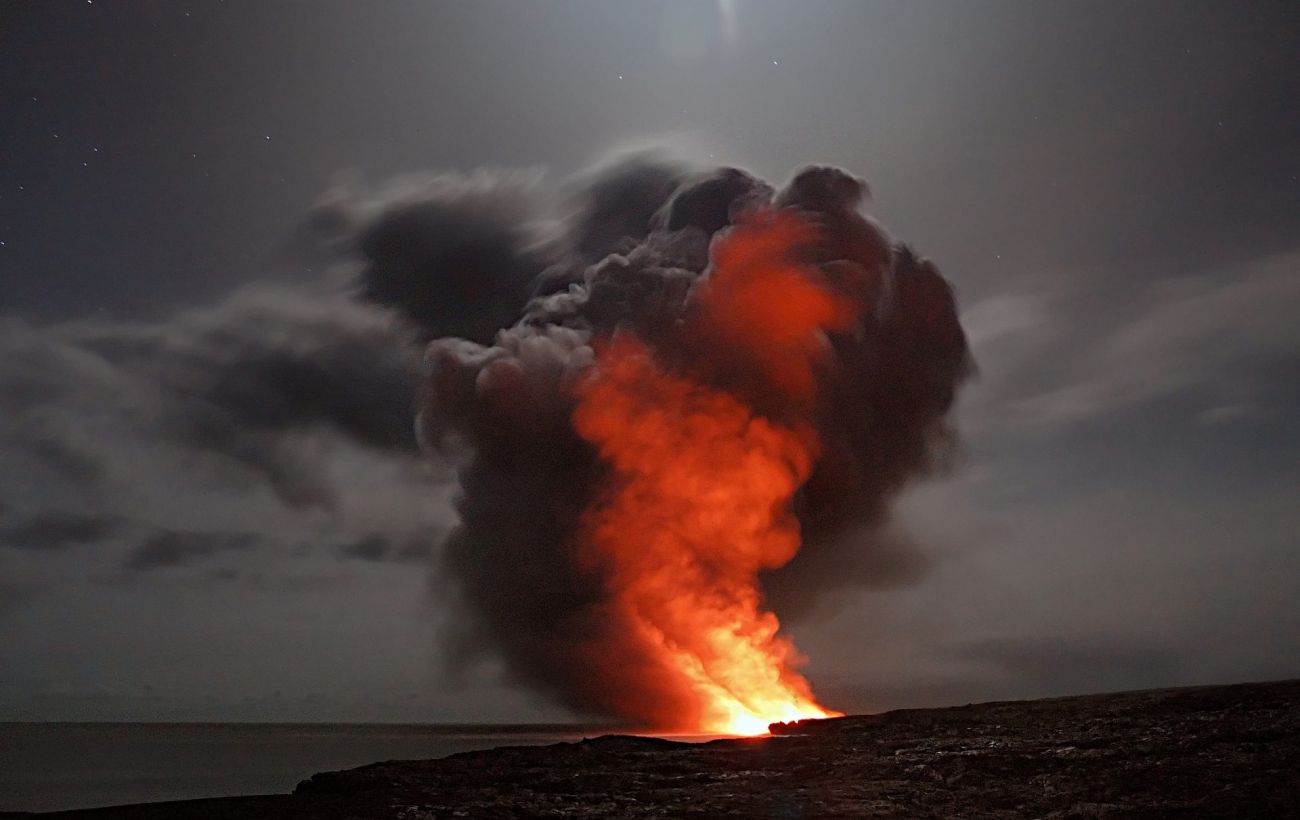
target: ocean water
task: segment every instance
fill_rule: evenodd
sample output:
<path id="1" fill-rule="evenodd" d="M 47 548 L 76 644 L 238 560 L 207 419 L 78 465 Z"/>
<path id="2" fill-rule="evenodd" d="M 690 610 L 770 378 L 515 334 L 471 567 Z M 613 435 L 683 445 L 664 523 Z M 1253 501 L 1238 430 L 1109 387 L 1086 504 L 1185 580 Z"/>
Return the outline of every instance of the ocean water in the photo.
<path id="1" fill-rule="evenodd" d="M 323 724 L 230 724 L 0 723 L 0 811 L 47 811 L 168 800 L 237 795 L 286 793 L 315 772 L 348 768 L 384 760 L 436 758 L 459 752 L 500 746 L 546 744 L 609 733 L 610 729 L 594 726 L 491 726 Z"/>

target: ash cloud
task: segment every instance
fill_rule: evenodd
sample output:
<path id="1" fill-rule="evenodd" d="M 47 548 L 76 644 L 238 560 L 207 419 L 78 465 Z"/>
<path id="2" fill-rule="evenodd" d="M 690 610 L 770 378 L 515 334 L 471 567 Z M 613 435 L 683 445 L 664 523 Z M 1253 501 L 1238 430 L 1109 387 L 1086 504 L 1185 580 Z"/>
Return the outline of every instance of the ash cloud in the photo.
<path id="1" fill-rule="evenodd" d="M 400 180 L 372 194 L 344 184 L 326 196 L 310 216 L 309 225 L 318 235 L 364 262 L 357 279 L 360 299 L 395 310 L 427 339 L 452 335 L 487 344 L 499 329 L 513 323 L 529 296 L 530 287 L 544 259 L 539 232 L 531 223 L 537 175 L 483 170 L 471 175 L 444 174 L 425 179 Z"/>
<path id="2" fill-rule="evenodd" d="M 686 166 L 656 152 L 643 152 L 619 158 L 577 180 L 571 208 L 574 212 L 565 236 L 574 256 L 589 263 L 599 261 L 622 246 L 627 248 L 648 235 L 661 208 L 677 189 L 688 170 Z"/>
<path id="3" fill-rule="evenodd" d="M 762 413 L 780 418 L 787 401 L 718 339 L 690 339 L 675 330 L 690 312 L 693 287 L 708 276 L 711 242 L 757 208 L 795 209 L 816 224 L 823 238 L 808 252 L 829 278 L 871 295 L 850 331 L 827 338 L 832 366 L 821 376 L 824 399 L 815 420 L 824 445 L 823 457 L 796 501 L 806 543 L 798 557 L 763 581 L 770 604 L 781 617 L 805 614 L 837 588 L 910 583 L 925 572 L 925 559 L 890 522 L 890 501 L 906 484 L 945 467 L 956 440 L 945 418 L 972 364 L 949 285 L 933 265 L 860 212 L 867 195 L 866 183 L 835 167 L 807 167 L 779 190 L 740 169 L 686 170 L 640 157 L 613 165 L 588 180 L 585 201 L 544 245 L 548 258 L 534 273 L 530 299 L 488 345 L 481 334 L 433 339 L 428 348 L 419 427 L 422 442 L 460 458 L 459 522 L 442 549 L 442 580 L 461 608 L 448 637 L 452 666 L 495 651 L 511 676 L 583 712 L 625 715 L 623 689 L 654 677 L 651 658 L 605 658 L 592 650 L 606 640 L 601 579 L 574 558 L 574 543 L 582 515 L 608 477 L 606 468 L 572 429 L 573 383 L 593 363 L 593 344 L 624 331 L 636 332 L 670 366 L 749 398 Z M 498 279 L 511 290 L 521 277 L 513 259 Z M 414 247 L 438 246 L 439 237 L 407 238 Z M 413 316 L 431 293 L 400 309 Z M 481 291 L 498 308 L 500 287 Z M 449 284 L 449 306 L 465 295 Z"/>
<path id="4" fill-rule="evenodd" d="M 306 515 L 328 514 L 331 536 L 316 535 L 336 560 L 361 563 L 437 561 L 436 584 L 458 610 L 446 635 L 448 668 L 499 656 L 509 676 L 581 712 L 623 715 L 619 691 L 647 678 L 635 659 L 601 657 L 603 583 L 574 560 L 573 537 L 608 471 L 572 427 L 573 381 L 591 367 L 594 342 L 634 331 L 671 367 L 748 397 L 761 412 L 779 418 L 783 402 L 719 340 L 692 339 L 676 330 L 691 309 L 693 289 L 709 272 L 711 243 L 757 207 L 796 208 L 820 227 L 824 240 L 808 251 L 829 278 L 873 293 L 853 329 L 826 339 L 833 364 L 822 376 L 824 401 L 815 421 L 824 444 L 823 460 L 796 499 L 806 543 L 797 559 L 763 579 L 770 605 L 783 619 L 805 614 L 840 588 L 909 584 L 926 571 L 923 556 L 889 520 L 889 500 L 907 483 L 942 467 L 954 441 L 944 419 L 970 362 L 949 287 L 934 267 L 861 214 L 866 185 L 838 168 L 808 168 L 779 190 L 739 168 L 699 169 L 646 153 L 613 163 L 571 182 L 569 196 L 548 197 L 535 174 L 484 172 L 403 181 L 372 194 L 340 187 L 313 213 L 311 228 L 358 262 L 356 302 L 297 288 L 245 287 L 212 307 L 179 311 L 159 322 L 75 321 L 43 326 L 16 320 L 0 322 L 0 454 L 14 474 L 36 467 L 72 508 L 109 509 L 148 473 L 161 488 L 178 467 L 188 478 L 275 499 L 277 530 L 257 539 L 230 528 L 218 509 L 172 513 L 158 495 L 154 510 L 125 510 L 128 532 L 94 530 L 95 522 L 56 522 L 40 487 L 5 487 L 5 502 L 29 522 L 5 531 L 47 548 L 100 541 L 127 545 L 121 567 L 132 572 L 193 568 L 222 554 L 242 554 L 272 543 L 301 543 Z M 364 509 L 393 507 L 342 479 L 360 457 L 380 476 L 382 463 L 417 464 L 421 444 L 458 464 L 457 525 L 447 530 L 432 511 L 398 523 Z M 393 498 L 432 494 L 436 480 L 402 478 Z"/>

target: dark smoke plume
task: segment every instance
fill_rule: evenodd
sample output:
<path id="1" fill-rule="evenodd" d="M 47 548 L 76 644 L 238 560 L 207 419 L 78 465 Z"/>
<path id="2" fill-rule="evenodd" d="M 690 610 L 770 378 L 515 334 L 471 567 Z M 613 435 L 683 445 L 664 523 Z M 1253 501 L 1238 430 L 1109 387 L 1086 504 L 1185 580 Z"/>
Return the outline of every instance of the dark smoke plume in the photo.
<path id="1" fill-rule="evenodd" d="M 529 297 L 536 276 L 545 263 L 534 232 L 528 222 L 533 177 L 523 174 L 497 174 L 484 170 L 474 175 L 445 174 L 378 194 L 379 205 L 362 202 L 355 192 L 345 189 L 331 194 L 312 214 L 311 227 L 326 238 L 346 237 L 349 249 L 365 262 L 358 283 L 362 299 L 395 309 L 427 339 L 452 336 L 489 344 L 497 330 L 514 322 Z"/>
<path id="2" fill-rule="evenodd" d="M 746 369 L 752 358 L 727 348 L 727 338 L 699 338 L 673 331 L 691 311 L 693 287 L 709 275 L 711 243 L 757 209 L 793 209 L 816 224 L 822 240 L 806 251 L 828 278 L 870 295 L 849 331 L 832 334 L 815 421 L 824 451 L 795 501 L 805 543 L 795 560 L 763 577 L 768 603 L 780 617 L 797 615 L 836 587 L 897 584 L 915 578 L 925 567 L 918 554 L 889 521 L 890 500 L 909 482 L 942 467 L 955 439 L 945 419 L 971 363 L 950 286 L 932 264 L 861 214 L 867 185 L 836 167 L 806 167 L 780 190 L 736 168 L 698 172 L 642 155 L 587 179 L 585 198 L 559 235 L 529 246 L 522 211 L 512 224 L 479 188 L 477 204 L 467 210 L 445 197 L 400 206 L 359 227 L 363 291 L 377 302 L 398 307 L 436 339 L 428 346 L 418 434 L 427 446 L 461 453 L 459 525 L 447 538 L 440 558 L 461 610 L 451 641 L 458 662 L 490 649 L 499 652 L 512 676 L 583 712 L 644 718 L 627 704 L 627 688 L 653 686 L 652 660 L 595 653 L 610 642 L 601 579 L 578 563 L 573 552 L 581 518 L 609 474 L 589 445 L 573 431 L 574 383 L 593 364 L 593 344 L 632 331 L 668 365 L 748 399 L 764 414 L 779 420 L 792 399 L 759 389 L 771 383 Z"/>

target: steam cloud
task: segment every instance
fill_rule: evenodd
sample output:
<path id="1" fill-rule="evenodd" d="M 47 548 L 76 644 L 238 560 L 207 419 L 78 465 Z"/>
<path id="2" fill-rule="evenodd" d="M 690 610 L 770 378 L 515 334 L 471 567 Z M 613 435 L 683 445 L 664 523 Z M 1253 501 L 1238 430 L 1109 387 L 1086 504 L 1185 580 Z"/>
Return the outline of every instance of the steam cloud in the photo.
<path id="1" fill-rule="evenodd" d="M 696 172 L 654 156 L 635 156 L 586 178 L 560 230 L 542 236 L 518 178 L 497 185 L 491 177 L 440 179 L 424 192 L 357 217 L 340 203 L 321 209 L 321 222 L 346 226 L 366 264 L 361 276 L 363 295 L 406 314 L 430 339 L 417 431 L 424 446 L 459 456 L 459 524 L 446 538 L 440 558 L 460 611 L 448 636 L 454 666 L 495 650 L 511 676 L 583 712 L 655 721 L 661 716 L 628 698 L 628 687 L 653 687 L 653 658 L 636 656 L 635 640 L 620 654 L 594 650 L 611 645 L 602 577 L 574 556 L 583 516 L 612 475 L 591 444 L 574 431 L 575 384 L 594 365 L 594 346 L 631 332 L 664 363 L 745 400 L 767 419 L 810 416 L 802 398 L 777 392 L 728 333 L 690 336 L 675 332 L 687 316 L 721 239 L 758 211 L 792 211 L 813 224 L 819 238 L 802 251 L 827 277 L 867 294 L 848 329 L 827 334 L 825 361 L 816 373 L 818 402 L 811 416 L 821 443 L 819 458 L 794 502 L 805 545 L 793 560 L 761 578 L 768 605 L 781 617 L 796 616 L 838 587 L 899 583 L 923 571 L 922 559 L 889 524 L 889 501 L 909 482 L 942 466 L 955 440 L 945 418 L 972 364 L 949 285 L 933 265 L 861 213 L 867 185 L 840 168 L 805 167 L 780 191 L 738 168 Z"/>

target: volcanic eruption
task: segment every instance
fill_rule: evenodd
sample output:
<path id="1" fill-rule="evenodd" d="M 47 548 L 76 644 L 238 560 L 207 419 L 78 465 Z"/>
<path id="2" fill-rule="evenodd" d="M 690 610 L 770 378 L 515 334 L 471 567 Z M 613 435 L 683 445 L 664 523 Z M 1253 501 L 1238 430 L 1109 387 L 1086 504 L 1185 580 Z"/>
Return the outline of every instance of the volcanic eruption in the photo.
<path id="1" fill-rule="evenodd" d="M 651 729 L 748 734 L 764 732 L 772 722 L 831 715 L 798 671 L 802 658 L 781 631 L 777 613 L 796 613 L 819 594 L 847 584 L 888 583 L 908 575 L 915 557 L 885 534 L 890 501 L 907 482 L 941 467 L 954 439 L 945 419 L 971 363 L 950 287 L 935 268 L 860 212 L 868 190 L 862 181 L 835 167 L 806 167 L 779 191 L 740 169 L 694 170 L 639 156 L 586 180 L 579 209 L 545 243 L 529 242 L 517 210 L 495 206 L 481 185 L 460 186 L 458 195 L 392 207 L 360 228 L 366 292 L 404 312 L 430 336 L 418 427 L 423 444 L 459 458 L 459 524 L 443 544 L 441 574 L 459 609 L 448 642 L 456 661 L 493 648 L 509 675 L 583 712 L 618 717 Z M 443 337 L 443 328 L 465 325 L 466 306 L 473 317 L 517 317 L 474 325 L 469 338 Z"/>

